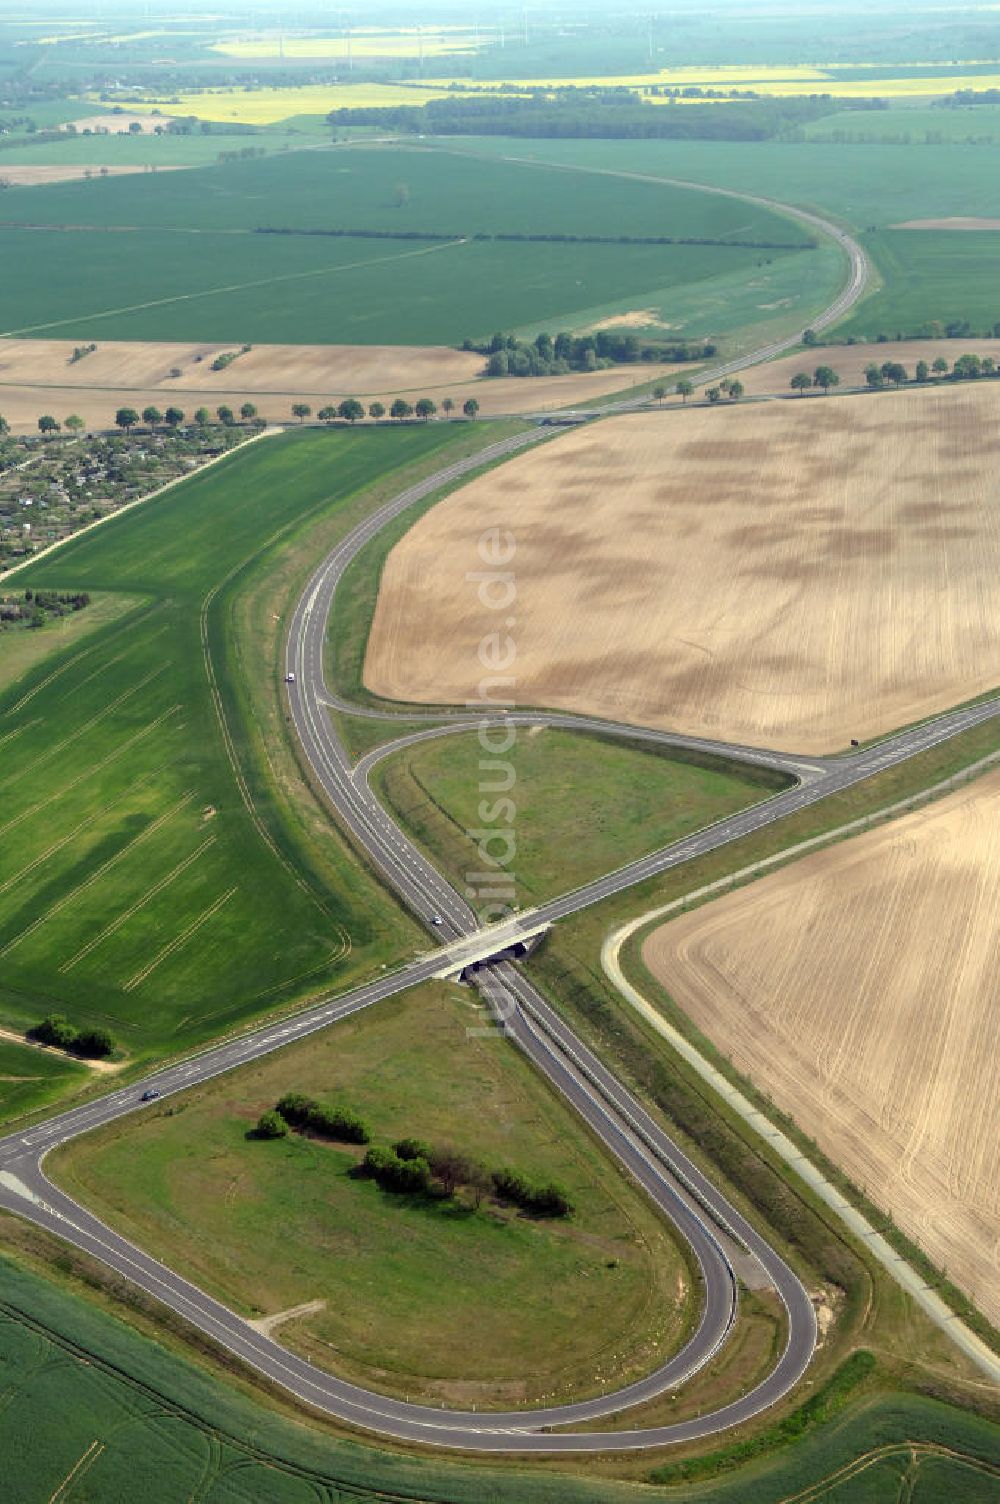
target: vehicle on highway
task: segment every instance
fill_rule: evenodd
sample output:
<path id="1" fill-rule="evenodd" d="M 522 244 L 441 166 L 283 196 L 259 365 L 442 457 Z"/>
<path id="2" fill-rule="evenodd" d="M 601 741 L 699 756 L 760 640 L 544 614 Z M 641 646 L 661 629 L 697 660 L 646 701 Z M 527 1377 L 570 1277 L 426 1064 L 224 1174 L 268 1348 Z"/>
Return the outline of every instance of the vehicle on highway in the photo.
<path id="1" fill-rule="evenodd" d="M 162 1095 L 158 1090 L 152 1089 L 147 1089 L 142 1094 L 140 1100 L 145 1102 L 157 1099 Z"/>
<path id="2" fill-rule="evenodd" d="M 433 915 L 431 921 L 434 926 L 441 926 L 443 923 L 443 918 L 439 915 Z"/>
<path id="3" fill-rule="evenodd" d="M 296 682 L 296 678 L 294 672 L 288 672 L 285 676 L 285 682 L 290 684 L 294 684 Z"/>

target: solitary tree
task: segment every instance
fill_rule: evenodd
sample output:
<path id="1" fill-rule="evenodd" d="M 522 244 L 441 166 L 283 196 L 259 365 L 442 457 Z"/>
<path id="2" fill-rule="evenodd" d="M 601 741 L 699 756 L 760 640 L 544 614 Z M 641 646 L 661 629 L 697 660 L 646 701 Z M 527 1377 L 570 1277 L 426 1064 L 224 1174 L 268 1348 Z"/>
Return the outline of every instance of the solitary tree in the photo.
<path id="1" fill-rule="evenodd" d="M 401 420 L 412 415 L 413 410 L 410 404 L 401 398 L 396 398 L 392 404 L 390 411 L 390 416 L 394 419 Z"/>
<path id="2" fill-rule="evenodd" d="M 437 411 L 436 404 L 429 398 L 425 397 L 418 400 L 415 405 L 415 414 L 425 422 Z"/>
<path id="3" fill-rule="evenodd" d="M 142 420 L 152 430 L 155 426 L 163 421 L 163 414 L 156 406 L 150 405 L 144 408 L 142 414 Z"/>
<path id="4" fill-rule="evenodd" d="M 710 403 L 715 404 L 721 400 L 721 389 L 715 385 L 706 389 L 706 395 Z"/>
<path id="5" fill-rule="evenodd" d="M 38 420 L 38 428 L 44 436 L 58 432 L 60 428 L 59 422 L 52 415 L 41 415 Z"/>
<path id="6" fill-rule="evenodd" d="M 745 389 L 742 382 L 734 379 L 730 381 L 728 392 L 729 398 L 734 401 L 739 400 L 744 394 Z"/>
<path id="7" fill-rule="evenodd" d="M 248 402 L 244 402 L 240 409 L 240 417 L 245 422 L 249 422 L 258 417 L 258 410 L 255 404 Z"/>
<path id="8" fill-rule="evenodd" d="M 385 416 L 385 406 L 379 401 L 374 401 L 369 406 L 368 412 L 370 417 L 375 420 L 379 420 Z"/>
<path id="9" fill-rule="evenodd" d="M 64 421 L 64 427 L 72 433 L 80 433 L 85 427 L 85 421 L 79 415 L 71 414 Z"/>
<path id="10" fill-rule="evenodd" d="M 307 417 L 311 415 L 312 410 L 310 405 L 299 402 L 293 404 L 291 408 L 292 415 L 298 419 L 300 423 Z"/>
<path id="11" fill-rule="evenodd" d="M 227 427 L 234 426 L 236 420 L 232 408 L 227 405 L 220 405 L 216 411 L 216 415 L 220 423 Z"/>
<path id="12" fill-rule="evenodd" d="M 181 425 L 184 421 L 185 414 L 182 410 L 175 406 L 171 406 L 166 409 L 164 416 L 165 421 L 168 427 L 175 429 Z"/>
<path id="13" fill-rule="evenodd" d="M 10 431 L 10 425 L 8 421 L 5 417 L 0 416 L 0 436 L 8 434 Z"/>
<path id="14" fill-rule="evenodd" d="M 890 362 L 883 368 L 883 372 L 887 380 L 891 381 L 894 385 L 898 387 L 907 382 L 908 376 L 905 367 L 901 364 L 897 362 Z"/>
<path id="15" fill-rule="evenodd" d="M 790 378 L 790 387 L 801 395 L 812 386 L 812 378 L 805 372 L 797 372 Z"/>
<path id="16" fill-rule="evenodd" d="M 816 368 L 813 378 L 814 384 L 821 389 L 828 395 L 830 388 L 839 385 L 839 374 L 827 365 L 822 365 Z"/>
<path id="17" fill-rule="evenodd" d="M 116 426 L 117 426 L 128 432 L 140 422 L 140 415 L 135 409 L 127 407 L 122 407 L 116 412 L 115 419 Z"/>
<path id="18" fill-rule="evenodd" d="M 337 418 L 337 410 L 334 405 L 329 404 L 324 406 L 317 411 L 317 415 L 318 419 L 326 423 L 331 423 Z"/>
<path id="19" fill-rule="evenodd" d="M 692 395 L 694 390 L 694 383 L 688 378 L 682 378 L 676 382 L 675 392 L 682 397 L 682 402 L 686 405 L 687 398 Z"/>
<path id="20" fill-rule="evenodd" d="M 944 357 L 939 356 L 932 362 L 932 369 L 936 374 L 941 375 L 947 372 L 948 368 L 948 362 Z"/>
<path id="21" fill-rule="evenodd" d="M 866 383 L 870 389 L 876 389 L 881 388 L 884 384 L 884 378 L 879 367 L 874 364 L 869 364 L 865 370 L 865 375 Z"/>
<path id="22" fill-rule="evenodd" d="M 203 428 L 208 426 L 211 421 L 211 415 L 209 411 L 205 406 L 197 408 L 194 414 L 194 421 L 198 426 Z"/>
<path id="23" fill-rule="evenodd" d="M 924 383 L 929 379 L 930 369 L 926 360 L 918 360 L 915 369 L 915 380 L 920 383 Z"/>
<path id="24" fill-rule="evenodd" d="M 816 346 L 819 342 L 818 336 L 814 330 L 810 328 L 804 331 L 802 339 L 802 343 L 808 347 Z"/>
<path id="25" fill-rule="evenodd" d="M 477 415 L 479 411 L 479 402 L 474 398 L 470 398 L 465 401 L 463 405 L 463 412 L 466 417 L 473 420 Z"/>
<path id="26" fill-rule="evenodd" d="M 443 411 L 448 418 L 451 414 L 454 408 L 454 402 L 449 396 L 443 399 L 441 406 Z"/>
<path id="27" fill-rule="evenodd" d="M 338 410 L 339 416 L 352 424 L 365 417 L 365 411 L 361 402 L 354 398 L 346 398 L 340 404 Z"/>

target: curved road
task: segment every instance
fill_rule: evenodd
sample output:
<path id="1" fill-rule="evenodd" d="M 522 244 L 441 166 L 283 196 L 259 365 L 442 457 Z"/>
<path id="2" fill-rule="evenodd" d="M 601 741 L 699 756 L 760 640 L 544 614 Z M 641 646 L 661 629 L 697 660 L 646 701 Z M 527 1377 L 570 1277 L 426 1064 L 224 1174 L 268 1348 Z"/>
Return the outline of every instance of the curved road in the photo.
<path id="1" fill-rule="evenodd" d="M 141 1108 L 144 1088 L 165 1097 L 228 1071 L 442 972 L 442 962 L 481 933 L 466 902 L 405 836 L 370 792 L 367 775 L 378 760 L 405 743 L 476 726 L 466 712 L 451 712 L 451 723 L 404 736 L 352 766 L 325 711 L 334 702 L 323 681 L 324 642 L 338 584 L 357 553 L 401 512 L 443 486 L 552 435 L 535 429 L 446 468 L 383 505 L 338 545 L 316 571 L 294 613 L 287 645 L 290 708 L 305 755 L 339 817 L 388 883 L 445 945 L 347 994 L 232 1040 L 0 1142 L 0 1204 L 29 1218 L 96 1257 L 167 1305 L 224 1347 L 314 1408 L 396 1439 L 481 1451 L 560 1452 L 650 1447 L 708 1435 L 744 1421 L 785 1396 L 803 1374 L 813 1354 L 816 1331 L 812 1304 L 794 1272 L 688 1158 L 504 955 L 486 961 L 473 977 L 497 1022 L 572 1105 L 687 1241 L 698 1266 L 703 1293 L 700 1321 L 682 1351 L 647 1377 L 615 1393 L 541 1410 L 483 1414 L 416 1405 L 365 1391 L 298 1358 L 110 1229 L 50 1183 L 41 1165 L 52 1146 Z M 700 750 L 774 767 L 794 779 L 794 787 L 519 917 L 503 930 L 504 947 L 531 931 L 772 822 L 1000 712 L 1000 700 L 959 710 L 842 759 L 807 759 L 572 716 L 518 713 L 512 721 L 556 725 Z M 713 1357 L 732 1329 L 737 1310 L 736 1262 L 755 1259 L 780 1296 L 787 1313 L 787 1344 L 768 1376 L 749 1393 L 713 1413 L 672 1425 L 620 1431 L 552 1432 L 551 1427 L 586 1424 L 674 1389 Z M 839 316 L 862 292 L 867 273 L 864 253 L 842 231 L 815 216 L 793 211 L 842 242 L 851 260 L 852 280 L 816 327 Z M 706 376 L 706 381 L 778 353 L 795 339 L 753 353 Z"/>

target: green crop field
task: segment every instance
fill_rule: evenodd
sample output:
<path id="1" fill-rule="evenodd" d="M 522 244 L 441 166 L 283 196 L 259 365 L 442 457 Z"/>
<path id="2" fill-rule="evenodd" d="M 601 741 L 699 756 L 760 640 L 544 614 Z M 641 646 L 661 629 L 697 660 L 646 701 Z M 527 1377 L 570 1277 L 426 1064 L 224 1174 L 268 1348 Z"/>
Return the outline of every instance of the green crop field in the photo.
<path id="1" fill-rule="evenodd" d="M 111 622 L 138 604 L 137 600 L 124 595 L 92 597 L 90 606 L 81 611 L 49 620 L 40 628 L 10 628 L 0 633 L 0 693 L 30 669 L 45 659 L 79 643 L 91 633 Z M 0 578 L 0 595 L 18 595 L 23 587 L 16 576 L 6 588 Z"/>
<path id="2" fill-rule="evenodd" d="M 830 248 L 777 249 L 808 239 L 797 223 L 747 203 L 626 177 L 589 178 L 556 169 L 470 158 L 457 151 L 345 149 L 296 152 L 200 169 L 7 190 L 0 198 L 0 252 L 24 268 L 16 286 L 0 292 L 0 331 L 82 338 L 359 343 L 455 343 L 500 329 L 579 326 L 617 312 L 646 308 L 657 332 L 701 338 L 781 314 L 787 321 L 820 306 L 842 277 L 840 256 Z M 633 245 L 546 238 L 622 235 L 705 240 L 708 244 Z M 253 234 L 258 228 L 363 230 L 418 239 Z M 542 236 L 530 241 L 475 240 L 497 235 Z"/>
<path id="3" fill-rule="evenodd" d="M 669 236 L 801 245 L 808 237 L 798 224 L 761 207 L 638 179 L 609 178 L 596 193 L 593 182 L 562 171 L 497 160 L 475 161 L 459 151 L 393 148 L 341 148 L 244 161 L 141 180 L 103 180 L 38 187 L 1 197 L 0 222 L 17 223 L 30 214 L 31 223 L 211 230 L 250 230 L 263 226 L 297 229 L 375 229 L 451 236 L 484 233 Z"/>
<path id="4" fill-rule="evenodd" d="M 785 787 L 787 780 L 747 767 L 675 755 L 630 743 L 550 729 L 520 731 L 516 744 L 505 757 L 515 774 L 508 796 L 517 810 L 512 823 L 494 825 L 494 840 L 504 847 L 507 830 L 515 853 L 505 869 L 521 905 L 533 904 L 568 890 Z M 453 735 L 405 748 L 375 767 L 373 787 L 449 876 L 461 886 L 468 871 L 484 866 L 471 833 L 484 824 L 476 809 L 483 794 L 479 737 Z M 486 776 L 487 787 L 498 787 L 496 774 Z M 495 856 L 498 844 L 486 846 Z"/>
<path id="5" fill-rule="evenodd" d="M 849 145 L 779 142 L 751 143 L 683 141 L 573 141 L 517 142 L 493 140 L 465 144 L 485 156 L 502 150 L 548 162 L 690 180 L 762 194 L 790 204 L 825 211 L 861 231 L 877 230 L 867 240 L 877 271 L 887 285 L 835 331 L 857 335 L 873 328 L 872 317 L 884 318 L 877 328 L 910 328 L 931 320 L 965 319 L 975 328 L 990 327 L 1000 319 L 1000 300 L 994 292 L 1000 267 L 1000 235 L 986 232 L 894 232 L 887 228 L 910 219 L 958 216 L 1000 217 L 1000 175 L 983 167 L 992 160 L 983 149 L 956 144 L 918 150 L 911 146 Z M 785 258 L 798 267 L 801 258 Z"/>
<path id="6" fill-rule="evenodd" d="M 898 144 L 905 138 L 914 146 L 948 143 L 989 144 L 1000 141 L 1000 107 L 983 105 L 944 109 L 915 106 L 901 103 L 884 110 L 875 111 L 844 108 L 805 125 L 802 129 L 807 140 L 828 140 L 832 136 L 849 143 L 862 138 L 866 144 Z"/>
<path id="7" fill-rule="evenodd" d="M 494 330 L 539 325 L 582 327 L 608 307 L 661 307 L 695 337 L 704 336 L 713 325 L 699 320 L 700 303 L 687 316 L 689 301 L 707 296 L 721 306 L 734 283 L 749 287 L 748 299 L 772 303 L 783 294 L 782 272 L 787 266 L 796 280 L 821 263 L 824 252 L 754 252 L 728 247 L 517 244 L 460 240 L 439 242 L 212 233 L 194 235 L 167 230 L 125 232 L 0 228 L 0 254 L 24 267 L 17 284 L 0 288 L 0 333 L 45 335 L 85 340 L 142 339 L 267 343 L 456 344 L 466 337 L 485 338 Z M 770 260 L 763 279 L 757 261 Z"/>
<path id="8" fill-rule="evenodd" d="M 848 319 L 836 327 L 837 336 L 874 337 L 880 333 L 917 333 L 932 320 L 943 326 L 954 320 L 966 320 L 977 333 L 988 333 L 1000 325 L 1000 231 L 882 230 L 864 238 L 865 243 L 882 276 L 885 285 L 862 302 Z"/>
<path id="9" fill-rule="evenodd" d="M 282 1327 L 280 1341 L 379 1389 L 494 1404 L 592 1392 L 597 1370 L 606 1384 L 637 1376 L 679 1345 L 687 1329 L 689 1281 L 671 1232 L 512 1045 L 498 1036 L 463 987 L 434 984 L 407 993 L 180 1099 L 164 1112 L 75 1141 L 48 1163 L 60 1184 L 151 1251 L 247 1316 L 270 1315 L 318 1299 L 325 1308 Z M 294 1135 L 276 1142 L 247 1140 L 258 1115 L 291 1089 L 350 1106 L 370 1125 L 374 1143 L 388 1146 L 404 1135 L 453 1146 L 490 1168 L 511 1164 L 535 1181 L 565 1184 L 576 1210 L 568 1221 L 526 1218 L 487 1199 L 476 1210 L 464 1194 L 457 1202 L 386 1194 L 371 1181 L 351 1177 L 365 1150 Z"/>
<path id="10" fill-rule="evenodd" d="M 484 158 L 499 155 L 706 184 L 771 197 L 780 202 L 828 211 L 855 228 L 888 225 L 913 218 L 970 215 L 1000 217 L 1000 175 L 986 169 L 993 158 L 977 149 L 955 143 L 926 151 L 903 145 L 834 145 L 777 141 L 761 142 L 566 140 L 524 141 L 501 138 L 481 138 L 462 142 L 467 149 Z"/>
<path id="11" fill-rule="evenodd" d="M 0 1023 L 22 1030 L 52 1008 L 110 1029 L 130 1056 L 142 1059 L 212 1036 L 250 1015 L 330 985 L 343 986 L 406 948 L 414 932 L 330 832 L 323 843 L 332 867 L 319 879 L 286 815 L 258 737 L 259 712 L 248 709 L 250 669 L 274 685 L 277 627 L 253 660 L 233 623 L 251 572 L 272 547 L 320 520 L 354 522 L 371 485 L 435 468 L 459 446 L 479 442 L 479 430 L 444 425 L 353 432 L 305 432 L 264 439 L 155 501 L 78 538 L 16 581 L 141 596 L 140 606 L 28 671 L 0 696 L 0 953 Z"/>
<path id="12" fill-rule="evenodd" d="M 0 150 L 0 178 L 6 166 L 40 166 L 47 165 L 188 167 L 215 164 L 220 154 L 250 148 L 267 152 L 286 152 L 314 141 L 323 143 L 329 139 L 329 129 L 305 128 L 294 130 L 269 130 L 251 135 L 201 134 L 157 136 L 153 134 L 78 134 L 56 141 L 36 143 L 27 135 L 19 145 L 9 145 Z M 30 209 L 32 198 L 21 197 L 22 209 Z M 91 112 L 100 111 L 100 106 L 89 105 Z M 25 194 L 37 191 L 33 188 L 20 190 Z"/>
<path id="13" fill-rule="evenodd" d="M 70 1498 L 173 1504 L 195 1497 L 207 1504 L 374 1504 L 377 1500 L 432 1504 L 626 1504 L 636 1499 L 635 1485 L 600 1476 L 594 1464 L 582 1465 L 590 1477 L 571 1477 L 551 1469 L 458 1463 L 409 1457 L 294 1423 L 134 1331 L 71 1291 L 40 1278 L 22 1263 L 0 1262 L 0 1391 L 0 1454 L 4 1459 L 4 1497 L 8 1504 L 37 1504 L 54 1496 L 74 1468 L 76 1483 Z M 986 1504 L 999 1496 L 994 1468 L 999 1432 L 988 1421 L 931 1399 L 899 1394 L 854 1406 L 791 1450 L 715 1481 L 646 1492 L 649 1498 L 705 1504 L 778 1504 L 808 1489 L 830 1504 L 895 1504 L 903 1496 L 924 1504 L 943 1498 Z M 637 1481 L 647 1481 L 656 1463 L 638 1458 L 632 1465 Z"/>

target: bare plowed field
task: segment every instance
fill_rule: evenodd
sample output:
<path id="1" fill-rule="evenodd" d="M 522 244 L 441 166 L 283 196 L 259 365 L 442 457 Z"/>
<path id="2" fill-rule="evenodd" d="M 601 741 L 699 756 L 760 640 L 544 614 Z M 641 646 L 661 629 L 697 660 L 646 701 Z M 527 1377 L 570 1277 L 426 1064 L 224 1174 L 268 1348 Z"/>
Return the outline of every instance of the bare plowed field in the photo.
<path id="1" fill-rule="evenodd" d="M 211 370 L 213 359 L 234 346 L 109 342 L 72 364 L 73 342 L 52 340 L 0 339 L 0 412 L 16 432 L 35 430 L 39 415 L 47 412 L 60 419 L 75 412 L 90 426 L 109 426 L 118 407 L 176 406 L 189 413 L 201 405 L 238 407 L 250 400 L 269 422 L 289 422 L 291 403 L 303 401 L 315 410 L 349 396 L 388 404 L 400 394 L 410 402 L 427 395 L 439 404 L 450 397 L 458 411 L 468 397 L 475 397 L 484 415 L 544 411 L 572 405 L 628 387 L 636 378 L 635 368 L 623 367 L 587 374 L 531 379 L 481 379 L 483 358 L 445 347 L 306 346 L 292 345 L 256 346 L 220 371 Z"/>
<path id="2" fill-rule="evenodd" d="M 1000 1099 L 1000 772 L 930 808 L 798 863 L 655 930 L 643 947 L 646 964 L 702 1032 L 762 1089 L 966 1291 L 994 1323 L 1000 1323 L 1000 1181 L 996 1173 Z"/>
<path id="3" fill-rule="evenodd" d="M 620 417 L 561 437 L 471 483 L 428 513 L 400 542 L 387 560 L 367 654 L 365 681 L 377 694 L 427 703 L 467 701 L 484 675 L 479 644 L 492 632 L 512 640 L 497 647 L 518 703 L 554 706 L 720 738 L 818 753 L 839 749 L 986 691 L 1000 679 L 1000 623 L 996 587 L 1000 562 L 1000 389 L 985 385 L 908 393 Z M 515 556 L 501 567 L 514 578 L 487 596 L 507 603 L 494 609 L 474 573 L 491 567 L 484 532 L 492 526 L 511 533 Z"/>
<path id="4" fill-rule="evenodd" d="M 761 365 L 740 375 L 748 394 L 772 392 L 790 394 L 789 382 L 793 375 L 803 371 L 811 375 L 819 365 L 828 365 L 839 375 L 841 387 L 865 386 L 865 368 L 873 363 L 879 366 L 887 362 L 897 362 L 905 367 L 910 378 L 914 377 L 916 362 L 922 359 L 930 365 L 939 357 L 946 359 L 950 370 L 956 359 L 967 352 L 1000 359 L 1000 341 L 986 338 L 917 340 L 810 349 Z"/>
<path id="5" fill-rule="evenodd" d="M 78 164 L 43 165 L 8 165 L 0 163 L 0 181 L 12 187 L 41 185 L 87 178 L 97 178 L 101 176 L 117 176 L 137 173 L 145 170 L 142 164 L 106 166 Z M 157 169 L 161 171 L 181 170 L 177 165 L 169 164 Z"/>

